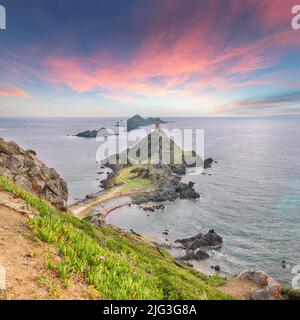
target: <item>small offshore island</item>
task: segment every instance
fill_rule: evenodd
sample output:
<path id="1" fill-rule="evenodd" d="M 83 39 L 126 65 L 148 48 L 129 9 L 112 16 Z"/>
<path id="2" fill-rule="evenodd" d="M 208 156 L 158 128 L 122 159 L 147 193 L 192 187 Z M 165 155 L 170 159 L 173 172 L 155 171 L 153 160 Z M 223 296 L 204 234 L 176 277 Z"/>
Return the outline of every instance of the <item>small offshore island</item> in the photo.
<path id="1" fill-rule="evenodd" d="M 144 118 L 137 114 L 126 121 L 126 128 L 128 132 L 138 129 L 141 127 L 146 126 L 152 125 L 158 123 L 166 123 L 168 122 L 164 121 L 157 117 L 158 118 Z M 115 129 L 109 129 L 102 127 L 104 128 L 102 128 L 98 130 L 86 130 L 82 132 L 75 134 L 76 137 L 84 138 L 88 138 L 105 137 L 112 135 L 116 135 L 118 134 Z M 120 122 L 119 122 L 115 125 L 118 127 L 120 126 Z"/>

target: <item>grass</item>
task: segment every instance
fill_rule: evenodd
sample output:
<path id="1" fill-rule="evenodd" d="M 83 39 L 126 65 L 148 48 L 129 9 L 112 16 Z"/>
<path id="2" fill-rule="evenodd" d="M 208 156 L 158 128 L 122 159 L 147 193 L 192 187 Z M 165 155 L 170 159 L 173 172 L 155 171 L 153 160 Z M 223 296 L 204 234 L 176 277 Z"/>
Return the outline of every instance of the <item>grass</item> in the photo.
<path id="1" fill-rule="evenodd" d="M 35 237 L 56 247 L 57 252 L 61 258 L 56 260 L 51 254 L 47 255 L 47 267 L 57 273 L 60 278 L 67 283 L 75 274 L 83 277 L 88 284 L 94 287 L 98 298 L 115 300 L 116 299 L 230 299 L 231 297 L 220 292 L 215 288 L 225 282 L 220 276 L 209 277 L 198 272 L 191 268 L 178 265 L 166 251 L 157 247 L 137 236 L 126 234 L 108 227 L 97 227 L 86 221 L 80 220 L 56 209 L 47 202 L 35 196 L 14 184 L 4 177 L 0 175 L 0 188 L 9 192 L 23 199 L 32 207 L 39 212 L 39 216 L 29 220 L 29 224 Z"/>
<path id="2" fill-rule="evenodd" d="M 114 185 L 123 185 L 123 191 L 129 191 L 133 189 L 136 190 L 142 189 L 148 186 L 152 186 L 154 182 L 150 179 L 143 178 L 137 177 L 135 173 L 132 173 L 132 169 L 133 170 L 143 165 L 134 165 L 132 166 L 123 168 L 119 171 L 117 175 L 112 181 Z"/>

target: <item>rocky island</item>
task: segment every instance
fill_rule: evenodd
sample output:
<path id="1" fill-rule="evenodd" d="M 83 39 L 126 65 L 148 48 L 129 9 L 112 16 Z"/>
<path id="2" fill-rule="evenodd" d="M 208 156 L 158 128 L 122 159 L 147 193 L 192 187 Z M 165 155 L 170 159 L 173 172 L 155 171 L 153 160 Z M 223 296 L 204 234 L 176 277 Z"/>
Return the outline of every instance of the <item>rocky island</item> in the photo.
<path id="1" fill-rule="evenodd" d="M 106 128 L 102 127 L 104 128 L 102 128 L 98 130 L 87 130 L 79 133 L 75 135 L 75 136 L 83 138 L 91 138 L 102 137 L 106 137 L 112 135 L 113 135 L 117 134 L 110 131 Z"/>
<path id="2" fill-rule="evenodd" d="M 138 115 L 136 115 L 132 117 L 127 120 L 127 130 L 130 131 L 137 129 L 138 129 L 143 126 L 154 125 L 152 124 L 161 123 L 166 123 L 168 122 L 164 121 L 157 117 L 155 118 L 152 117 L 148 118 L 144 118 L 137 114 Z"/>
<path id="3" fill-rule="evenodd" d="M 105 180 L 101 181 L 101 186 L 105 189 L 107 193 L 114 192 L 116 188 L 121 197 L 130 193 L 134 204 L 141 204 L 151 202 L 158 202 L 173 201 L 177 199 L 197 199 L 201 196 L 195 191 L 193 182 L 183 183 L 180 176 L 185 173 L 186 167 L 188 166 L 185 162 L 186 159 L 193 156 L 191 152 L 185 152 L 178 147 L 175 142 L 166 135 L 163 130 L 156 129 L 135 145 L 119 154 L 113 155 L 103 160 L 101 164 L 106 166 L 112 170 Z M 159 140 L 160 138 L 162 143 L 158 148 L 151 148 L 151 142 Z M 170 158 L 170 164 L 163 164 L 162 159 L 168 154 Z M 183 164 L 175 164 L 175 157 L 181 157 Z M 126 164 L 120 164 L 119 159 L 127 159 Z M 162 148 L 163 144 L 169 146 L 166 150 Z"/>
<path id="4" fill-rule="evenodd" d="M 105 225 L 107 215 L 112 211 L 122 206 L 134 204 L 143 207 L 144 211 L 152 212 L 156 210 L 162 210 L 165 206 L 164 202 L 173 201 L 180 199 L 186 199 L 194 201 L 200 198 L 200 194 L 194 189 L 194 183 L 191 181 L 186 183 L 181 181 L 182 177 L 190 167 L 198 166 L 206 168 L 210 168 L 214 161 L 211 157 L 203 161 L 195 152 L 189 151 L 183 151 L 160 127 L 157 123 L 155 129 L 134 145 L 120 153 L 109 156 L 101 161 L 101 167 L 105 166 L 112 171 L 107 174 L 107 178 L 101 181 L 100 185 L 104 190 L 100 195 L 90 196 L 83 200 L 75 204 L 71 208 L 73 214 L 79 217 L 90 217 L 92 222 L 99 226 Z M 160 141 L 155 149 L 151 143 L 154 141 Z M 164 164 L 162 159 L 166 159 L 166 156 L 170 158 L 168 164 Z M 120 159 L 126 160 L 124 165 L 120 163 Z M 101 209 L 96 212 L 93 210 L 101 206 Z M 174 160 L 181 160 L 179 163 Z"/>

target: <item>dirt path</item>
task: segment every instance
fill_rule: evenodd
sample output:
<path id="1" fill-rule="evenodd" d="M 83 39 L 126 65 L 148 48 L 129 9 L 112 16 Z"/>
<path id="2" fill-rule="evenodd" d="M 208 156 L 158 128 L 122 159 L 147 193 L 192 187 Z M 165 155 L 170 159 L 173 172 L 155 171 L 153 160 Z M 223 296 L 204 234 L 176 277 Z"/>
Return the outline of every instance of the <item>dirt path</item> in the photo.
<path id="1" fill-rule="evenodd" d="M 247 300 L 252 292 L 260 288 L 259 287 L 259 286 L 249 280 L 245 279 L 242 279 L 235 278 L 228 280 L 224 285 L 218 288 L 221 291 L 225 293 L 233 296 L 240 300 Z"/>
<path id="2" fill-rule="evenodd" d="M 52 254 L 59 259 L 56 251 L 53 247 L 34 238 L 31 230 L 27 224 L 29 216 L 36 214 L 22 200 L 15 198 L 9 194 L 0 191 L 0 265 L 5 268 L 5 276 L 6 290 L 0 290 L 0 299 L 79 299 L 91 299 L 90 290 L 83 279 L 73 279 L 67 289 L 60 279 L 56 276 L 55 272 L 46 268 L 47 254 Z"/>

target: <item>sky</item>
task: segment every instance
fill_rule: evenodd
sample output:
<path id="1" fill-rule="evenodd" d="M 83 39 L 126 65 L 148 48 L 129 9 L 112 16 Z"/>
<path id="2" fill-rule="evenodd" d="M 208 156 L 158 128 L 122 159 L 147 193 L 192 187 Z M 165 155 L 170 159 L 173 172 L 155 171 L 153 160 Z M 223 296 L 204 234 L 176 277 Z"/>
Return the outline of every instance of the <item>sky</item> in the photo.
<path id="1" fill-rule="evenodd" d="M 146 116 L 224 116 L 300 114 L 300 30 L 294 30 L 291 25 L 294 0 L 73 0 L 0 0 L 6 11 L 6 30 L 0 30 L 0 116 L 130 116 L 137 113 Z"/>

